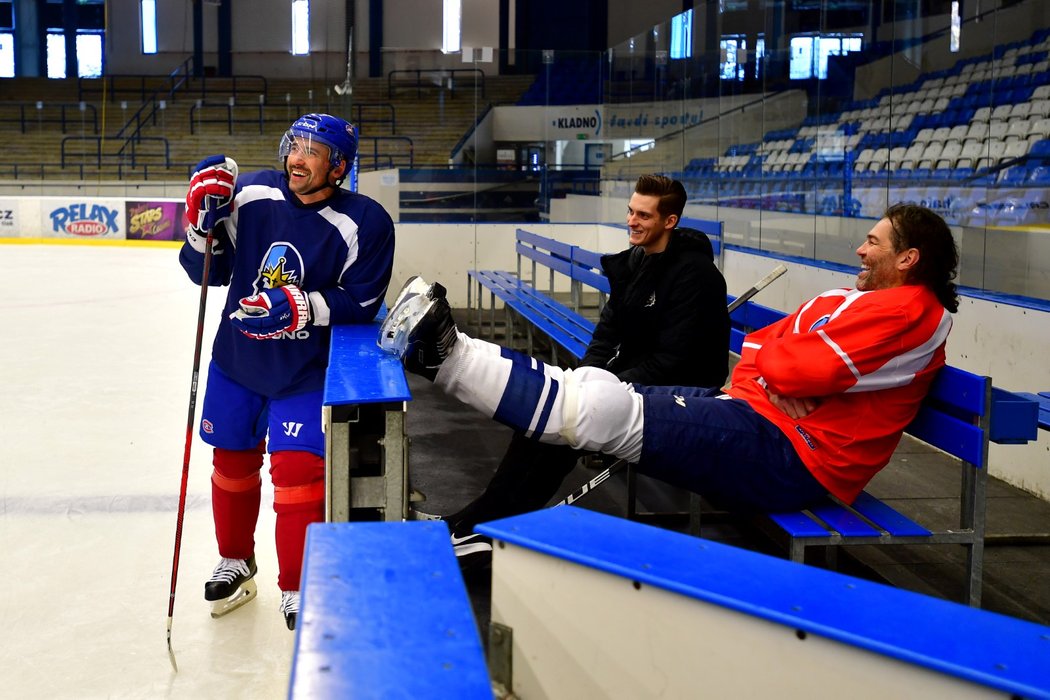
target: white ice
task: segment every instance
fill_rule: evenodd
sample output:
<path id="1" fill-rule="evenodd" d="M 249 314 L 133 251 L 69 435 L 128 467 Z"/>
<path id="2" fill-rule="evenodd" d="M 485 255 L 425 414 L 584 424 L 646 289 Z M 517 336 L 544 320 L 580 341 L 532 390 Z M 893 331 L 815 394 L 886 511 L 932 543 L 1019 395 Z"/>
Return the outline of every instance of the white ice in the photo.
<path id="1" fill-rule="evenodd" d="M 5 336 L 0 351 L 0 696 L 14 698 L 285 698 L 294 642 L 280 613 L 273 534 L 272 489 L 264 472 L 263 507 L 256 532 L 259 597 L 223 619 L 211 619 L 202 586 L 218 560 L 210 511 L 210 449 L 194 435 L 172 633 L 179 673 L 169 666 L 166 627 L 199 294 L 179 266 L 177 248 L 0 244 L 5 270 L 0 296 L 0 316 Z M 211 342 L 226 288 L 212 288 L 209 298 L 197 416 L 201 405 Z"/>

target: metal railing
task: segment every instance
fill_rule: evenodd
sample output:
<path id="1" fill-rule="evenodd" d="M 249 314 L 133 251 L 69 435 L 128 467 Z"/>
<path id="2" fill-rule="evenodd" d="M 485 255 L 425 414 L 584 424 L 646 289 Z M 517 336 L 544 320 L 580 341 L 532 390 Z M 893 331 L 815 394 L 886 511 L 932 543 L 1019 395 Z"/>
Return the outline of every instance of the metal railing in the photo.
<path id="1" fill-rule="evenodd" d="M 42 101 L 34 102 L 0 102 L 0 123 L 9 124 L 18 124 L 21 133 L 28 133 L 28 127 L 35 125 L 40 127 L 46 124 L 59 124 L 61 131 L 64 135 L 70 125 L 79 126 L 83 129 L 87 124 L 91 132 L 98 134 L 98 119 L 96 106 L 84 102 L 74 103 L 46 103 Z"/>
<path id="2" fill-rule="evenodd" d="M 166 169 L 171 168 L 170 147 L 167 139 L 163 137 L 144 137 L 139 135 L 119 143 L 120 147 L 112 152 L 105 152 L 103 147 L 104 137 L 98 136 L 67 136 L 62 139 L 60 147 L 60 164 L 62 168 L 73 166 L 93 166 L 100 169 L 103 165 L 125 165 L 133 168 L 148 164 Z M 158 144 L 161 148 L 157 151 L 146 150 L 141 152 L 146 144 Z M 158 157 L 162 159 L 160 163 L 155 162 Z"/>
<path id="3" fill-rule="evenodd" d="M 393 70 L 388 73 L 388 98 L 392 98 L 398 89 L 405 88 L 415 89 L 417 98 L 422 97 L 422 91 L 426 89 L 448 89 L 451 96 L 455 97 L 457 75 L 464 74 L 474 75 L 473 85 L 480 87 L 482 99 L 485 97 L 485 74 L 483 70 L 475 68 L 464 68 L 462 69 L 407 69 Z M 405 78 L 395 77 L 400 75 L 411 76 Z"/>
<path id="4" fill-rule="evenodd" d="M 414 145 L 412 139 L 404 136 L 384 136 L 380 137 L 362 136 L 359 143 L 359 167 L 363 169 L 373 169 L 402 167 L 409 168 L 414 167 Z M 371 153 L 367 153 L 365 146 L 370 141 L 372 146 Z M 380 151 L 380 145 L 388 147 Z M 400 148 L 395 144 L 402 144 L 404 148 Z"/>
<path id="5" fill-rule="evenodd" d="M 227 133 L 233 135 L 236 125 L 250 125 L 257 128 L 260 134 L 265 133 L 266 124 L 278 124 L 285 128 L 296 117 L 311 110 L 301 104 L 268 104 L 262 101 L 257 104 L 246 103 L 238 104 L 232 98 L 226 102 L 198 102 L 190 108 L 190 134 L 196 134 L 205 124 L 214 124 L 225 125 Z M 387 103 L 354 103 L 352 107 L 352 122 L 364 131 L 368 125 L 389 125 L 391 135 L 396 132 L 396 114 L 394 105 Z M 376 117 L 366 116 L 366 112 L 383 112 Z M 207 116 L 213 114 L 220 116 Z"/>

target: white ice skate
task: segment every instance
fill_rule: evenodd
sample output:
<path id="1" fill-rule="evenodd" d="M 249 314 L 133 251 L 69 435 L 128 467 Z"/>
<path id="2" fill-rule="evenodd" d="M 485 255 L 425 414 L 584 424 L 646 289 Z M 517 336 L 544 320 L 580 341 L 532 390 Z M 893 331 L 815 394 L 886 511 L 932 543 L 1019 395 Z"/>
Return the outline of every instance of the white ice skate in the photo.
<path id="1" fill-rule="evenodd" d="M 450 353 L 457 340 L 457 331 L 446 296 L 446 289 L 438 283 L 428 284 L 417 276 L 407 281 L 382 325 L 377 342 L 383 350 L 399 357 L 408 371 L 424 376 L 433 381 L 440 366 Z"/>
<path id="2" fill-rule="evenodd" d="M 222 558 L 205 585 L 205 599 L 213 603 L 212 618 L 219 618 L 246 604 L 257 596 L 257 588 L 253 578 L 257 571 L 254 554 L 248 560 Z"/>
<path id="3" fill-rule="evenodd" d="M 381 326 L 378 342 L 383 351 L 402 357 L 406 348 L 408 332 L 434 302 L 427 294 L 431 286 L 419 276 L 413 276 L 404 284 Z"/>
<path id="4" fill-rule="evenodd" d="M 282 591 L 282 597 L 280 609 L 285 618 L 286 624 L 289 630 L 294 630 L 296 626 L 300 600 L 300 595 L 299 591 Z"/>

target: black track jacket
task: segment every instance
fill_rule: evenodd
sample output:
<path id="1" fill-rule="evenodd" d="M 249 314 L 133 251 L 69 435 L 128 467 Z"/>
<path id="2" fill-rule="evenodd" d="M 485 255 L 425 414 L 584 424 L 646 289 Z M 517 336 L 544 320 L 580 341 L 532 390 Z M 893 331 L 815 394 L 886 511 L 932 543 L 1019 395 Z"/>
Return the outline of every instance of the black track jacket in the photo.
<path id="1" fill-rule="evenodd" d="M 635 247 L 602 257 L 601 262 L 612 290 L 580 365 L 602 367 L 614 373 L 623 381 L 652 386 L 683 386 L 722 387 L 728 375 L 729 318 L 726 309 L 726 281 L 714 264 L 711 243 L 704 234 L 687 228 L 677 228 L 664 252 L 646 256 L 641 248 Z"/>

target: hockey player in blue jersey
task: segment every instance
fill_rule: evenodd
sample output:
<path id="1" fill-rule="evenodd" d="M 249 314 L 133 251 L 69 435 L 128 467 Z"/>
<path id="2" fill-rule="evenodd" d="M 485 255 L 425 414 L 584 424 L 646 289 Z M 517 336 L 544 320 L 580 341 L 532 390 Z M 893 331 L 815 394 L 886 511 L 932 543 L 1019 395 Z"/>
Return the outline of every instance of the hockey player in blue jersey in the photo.
<path id="1" fill-rule="evenodd" d="M 339 187 L 356 160 L 358 130 L 343 119 L 325 114 L 306 114 L 294 122 L 282 138 L 277 155 L 283 169 L 238 174 L 235 162 L 224 156 L 207 157 L 195 168 L 186 201 L 189 226 L 179 260 L 194 283 L 201 284 L 208 229 L 214 232 L 209 285 L 229 285 L 228 296 L 213 346 L 199 430 L 202 440 L 213 446 L 212 503 L 220 560 L 205 588 L 205 598 L 215 603 L 214 617 L 225 614 L 255 597 L 255 531 L 261 500 L 261 470 L 265 450 L 270 452 L 270 475 L 274 487 L 275 533 L 283 614 L 289 629 L 294 629 L 298 611 L 300 575 L 307 524 L 324 520 L 324 443 L 321 428 L 322 393 L 332 323 L 371 322 L 377 313 L 390 280 L 394 250 L 394 226 L 389 215 L 375 200 Z"/>

